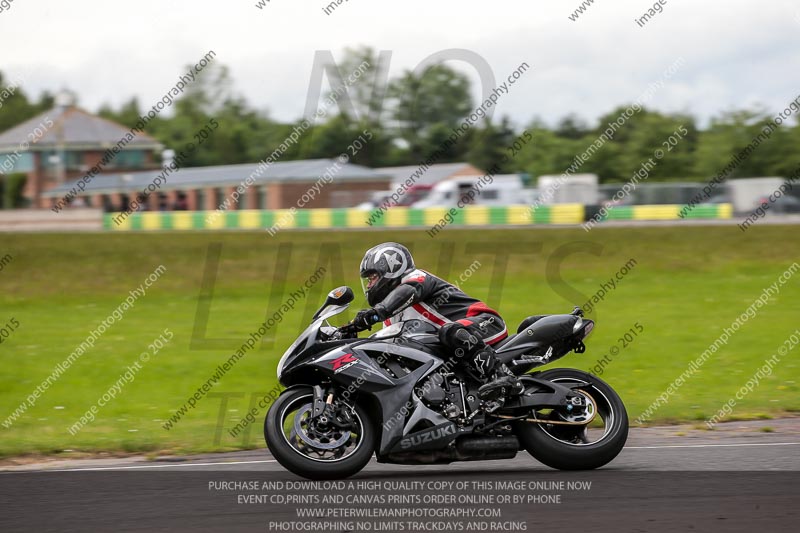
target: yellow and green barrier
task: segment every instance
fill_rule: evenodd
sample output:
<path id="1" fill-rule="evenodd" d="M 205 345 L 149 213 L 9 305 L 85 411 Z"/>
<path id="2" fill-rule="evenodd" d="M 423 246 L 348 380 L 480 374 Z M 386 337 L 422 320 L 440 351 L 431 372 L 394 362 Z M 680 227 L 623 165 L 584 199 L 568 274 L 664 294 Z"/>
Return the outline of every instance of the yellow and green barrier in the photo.
<path id="1" fill-rule="evenodd" d="M 111 230 L 127 231 L 134 230 L 212 230 L 235 229 L 298 229 L 379 228 L 432 227 L 440 222 L 447 212 L 447 208 L 431 208 L 419 209 L 403 207 L 395 207 L 386 211 L 380 216 L 374 216 L 372 211 L 349 208 L 338 209 L 250 210 L 228 211 L 218 213 L 205 211 L 159 212 L 134 213 L 118 223 L 114 220 L 118 213 L 109 213 L 104 216 L 104 228 Z M 579 204 L 560 204 L 532 209 L 526 206 L 508 206 L 504 207 L 470 206 L 456 211 L 451 226 L 523 225 L 534 224 L 577 224 L 584 220 L 584 207 Z"/>
<path id="2" fill-rule="evenodd" d="M 115 213 L 104 214 L 104 228 L 108 230 L 126 231 L 189 230 L 224 230 L 229 229 L 256 230 L 366 228 L 431 228 L 440 223 L 448 212 L 446 208 L 420 208 L 394 207 L 377 216 L 371 211 L 350 208 L 324 209 L 208 211 L 147 212 L 134 213 L 123 220 Z M 525 206 L 507 206 L 503 207 L 471 206 L 456 211 L 449 226 L 518 226 L 536 224 L 581 224 L 594 210 L 579 204 L 558 204 L 533 208 Z M 642 205 L 611 207 L 603 220 L 677 220 L 681 205 Z M 698 206 L 688 213 L 686 218 L 732 218 L 731 204 L 707 204 Z"/>
<path id="3" fill-rule="evenodd" d="M 669 204 L 667 205 L 643 205 L 619 206 L 608 208 L 606 217 L 600 217 L 598 221 L 611 220 L 680 220 L 679 212 L 686 206 L 681 204 Z M 685 214 L 685 219 L 730 219 L 733 214 L 732 204 L 726 203 L 722 204 L 702 204 L 696 206 Z"/>

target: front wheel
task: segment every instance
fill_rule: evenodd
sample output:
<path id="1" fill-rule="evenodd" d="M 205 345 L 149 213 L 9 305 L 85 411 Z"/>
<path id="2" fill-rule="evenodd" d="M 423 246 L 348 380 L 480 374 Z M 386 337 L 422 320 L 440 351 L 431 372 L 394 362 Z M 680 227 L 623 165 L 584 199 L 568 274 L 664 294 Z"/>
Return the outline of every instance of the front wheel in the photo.
<path id="1" fill-rule="evenodd" d="M 311 480 L 325 480 L 346 478 L 360 471 L 369 461 L 375 449 L 376 431 L 373 423 L 362 407 L 335 402 L 332 407 L 343 415 L 335 422 L 327 418 L 318 420 L 312 419 L 313 391 L 310 387 L 284 391 L 271 406 L 265 419 L 264 432 L 267 445 L 278 462 L 291 472 Z M 343 425 L 342 420 L 348 421 Z"/>
<path id="2" fill-rule="evenodd" d="M 537 374 L 538 378 L 568 386 L 578 385 L 573 389 L 585 396 L 585 404 L 582 409 L 569 412 L 556 409 L 532 413 L 535 418 L 551 420 L 555 422 L 578 422 L 589 420 L 587 424 L 568 425 L 552 423 L 515 422 L 515 431 L 526 450 L 537 460 L 553 468 L 564 470 L 582 470 L 599 468 L 614 459 L 622 449 L 627 439 L 628 421 L 626 409 L 618 394 L 606 383 L 597 377 L 582 371 L 573 369 L 554 369 Z"/>

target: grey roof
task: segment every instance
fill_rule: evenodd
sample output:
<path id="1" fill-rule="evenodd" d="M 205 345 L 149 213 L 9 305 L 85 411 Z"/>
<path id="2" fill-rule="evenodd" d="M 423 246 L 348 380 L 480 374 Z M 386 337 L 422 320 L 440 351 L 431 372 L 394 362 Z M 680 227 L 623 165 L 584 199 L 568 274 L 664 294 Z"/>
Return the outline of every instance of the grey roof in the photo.
<path id="1" fill-rule="evenodd" d="M 334 182 L 351 181 L 389 180 L 390 176 L 364 166 L 336 161 L 339 165 L 339 171 L 335 170 L 333 159 L 317 159 L 273 163 L 252 180 L 255 185 L 276 182 L 315 182 L 328 172 Z M 182 168 L 167 175 L 166 182 L 159 190 L 188 189 L 233 186 L 238 185 L 257 172 L 259 164 L 240 164 L 234 165 Z M 152 182 L 163 170 L 156 170 L 97 175 L 85 186 L 85 191 L 77 196 L 140 191 Z M 77 185 L 78 179 L 44 192 L 42 197 L 60 197 Z"/>
<path id="2" fill-rule="evenodd" d="M 423 175 L 414 181 L 420 185 L 433 185 L 449 177 L 470 164 L 463 162 L 458 163 L 448 163 L 431 165 Z M 418 165 L 410 166 L 384 167 L 375 170 L 392 176 L 392 186 L 395 187 L 413 175 L 421 167 Z"/>
<path id="3" fill-rule="evenodd" d="M 130 129 L 116 123 L 94 115 L 74 106 L 56 107 L 32 118 L 0 134 L 0 153 L 18 149 L 21 143 L 29 139 L 29 135 L 44 122 L 52 119 L 53 125 L 48 128 L 42 137 L 31 144 L 30 150 L 47 150 L 63 144 L 65 149 L 106 149 L 116 144 L 129 133 Z M 127 144 L 126 149 L 133 147 L 140 148 L 160 149 L 162 145 L 153 138 L 144 133 L 139 133 Z"/>

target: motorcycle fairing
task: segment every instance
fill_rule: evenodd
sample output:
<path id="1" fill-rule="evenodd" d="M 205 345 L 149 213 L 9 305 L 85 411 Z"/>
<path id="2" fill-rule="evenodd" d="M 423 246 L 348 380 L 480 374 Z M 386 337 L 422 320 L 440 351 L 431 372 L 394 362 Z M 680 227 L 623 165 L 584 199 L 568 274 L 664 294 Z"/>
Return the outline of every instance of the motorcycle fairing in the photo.
<path id="1" fill-rule="evenodd" d="M 415 334 L 400 342 L 394 334 L 339 341 L 322 353 L 315 346 L 314 342 L 323 320 L 336 312 L 341 312 L 342 308 L 323 313 L 282 357 L 282 367 L 288 368 L 287 376 L 302 370 L 312 369 L 345 388 L 357 382 L 357 393 L 371 395 L 377 400 L 381 412 L 382 428 L 378 457 L 398 453 L 445 448 L 462 433 L 472 432 L 473 424 L 460 428 L 441 414 L 427 407 L 413 389 L 445 364 L 443 359 L 429 353 L 437 337 L 426 332 Z M 548 342 L 554 342 L 556 333 L 562 335 L 567 327 L 571 332 L 578 323 L 576 317 L 569 315 L 554 315 L 538 321 L 499 348 L 498 355 L 503 361 L 544 349 Z M 538 406 L 563 406 L 574 393 L 571 388 L 525 375 L 524 380 L 536 382 L 537 390 L 510 401 L 503 408 L 503 412 L 511 412 Z M 395 377 L 382 368 L 375 360 L 388 354 L 417 362 L 419 366 L 406 375 Z M 529 366 L 538 366 L 544 362 L 534 361 Z M 411 432 L 421 424 L 428 427 Z"/>

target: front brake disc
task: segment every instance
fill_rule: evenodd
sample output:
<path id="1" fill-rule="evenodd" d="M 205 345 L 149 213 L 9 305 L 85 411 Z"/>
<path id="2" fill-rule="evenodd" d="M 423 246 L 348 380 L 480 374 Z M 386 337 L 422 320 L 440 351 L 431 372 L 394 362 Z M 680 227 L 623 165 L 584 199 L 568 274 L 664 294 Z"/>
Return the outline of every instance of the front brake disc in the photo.
<path id="1" fill-rule="evenodd" d="M 303 416 L 311 413 L 312 409 L 311 404 L 307 404 L 300 409 L 296 414 L 294 418 L 293 430 L 299 438 L 309 446 L 316 449 L 330 450 L 338 448 L 345 444 L 351 438 L 350 431 L 343 432 L 339 438 L 330 442 L 326 443 L 314 438 L 309 435 L 307 429 L 312 423 L 308 418 L 304 419 Z"/>

